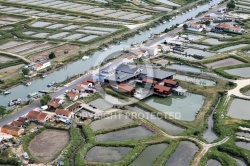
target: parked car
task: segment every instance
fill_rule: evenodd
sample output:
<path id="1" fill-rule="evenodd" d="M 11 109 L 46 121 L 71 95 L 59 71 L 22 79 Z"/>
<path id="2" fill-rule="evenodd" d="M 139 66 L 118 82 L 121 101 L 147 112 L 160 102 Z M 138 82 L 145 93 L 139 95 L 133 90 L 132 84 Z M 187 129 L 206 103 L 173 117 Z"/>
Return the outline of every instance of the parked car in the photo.
<path id="1" fill-rule="evenodd" d="M 44 111 L 48 109 L 48 107 L 49 106 L 45 105 L 40 107 L 40 111 Z"/>
<path id="2" fill-rule="evenodd" d="M 25 152 L 23 154 L 23 158 L 26 160 L 30 159 L 29 158 L 28 154 Z"/>

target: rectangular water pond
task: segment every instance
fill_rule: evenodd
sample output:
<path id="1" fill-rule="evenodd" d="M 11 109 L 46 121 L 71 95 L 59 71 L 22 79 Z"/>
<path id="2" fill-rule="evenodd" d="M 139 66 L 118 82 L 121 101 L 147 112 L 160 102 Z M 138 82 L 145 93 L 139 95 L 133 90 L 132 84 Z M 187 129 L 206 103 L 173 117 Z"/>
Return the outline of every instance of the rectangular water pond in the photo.
<path id="1" fill-rule="evenodd" d="M 185 53 L 188 55 L 198 55 L 206 57 L 209 57 L 215 55 L 215 53 L 202 50 L 191 48 L 187 48 L 189 49 L 185 49 L 184 52 Z"/>
<path id="2" fill-rule="evenodd" d="M 132 149 L 133 148 L 125 147 L 108 147 L 96 146 L 92 148 L 86 153 L 85 160 L 93 162 L 101 162 L 110 163 L 118 161 L 127 155 Z"/>
<path id="3" fill-rule="evenodd" d="M 217 84 L 213 81 L 209 80 L 200 78 L 192 77 L 184 75 L 180 75 L 176 74 L 175 76 L 174 74 L 174 79 L 176 79 L 184 81 L 193 83 L 197 85 L 206 86 L 214 86 Z"/>
<path id="4" fill-rule="evenodd" d="M 96 140 L 99 142 L 112 141 L 121 141 L 133 139 L 137 139 L 145 137 L 148 137 L 153 135 L 155 134 L 151 131 L 141 126 L 139 126 L 137 127 L 131 128 L 123 130 L 116 131 L 114 132 L 110 132 L 105 134 L 101 134 L 96 136 Z"/>
<path id="5" fill-rule="evenodd" d="M 179 145 L 175 151 L 170 157 L 165 165 L 166 166 L 188 166 L 192 160 L 195 154 L 199 149 L 194 143 L 187 141 L 181 141 Z"/>
<path id="6" fill-rule="evenodd" d="M 168 144 L 164 143 L 160 144 L 159 144 L 148 146 L 132 163 L 128 166 L 140 166 L 138 165 L 147 166 L 151 166 L 155 163 L 154 162 L 157 158 L 168 146 Z"/>
<path id="7" fill-rule="evenodd" d="M 239 64 L 243 64 L 243 62 L 233 58 L 228 58 L 214 62 L 210 62 L 212 63 L 204 64 L 208 67 L 212 67 L 214 69 L 221 67 L 235 65 Z"/>
<path id="8" fill-rule="evenodd" d="M 97 120 L 93 122 L 90 124 L 90 128 L 95 131 L 102 129 L 115 128 L 117 128 L 128 124 L 134 121 L 127 116 L 123 114 L 116 114 L 118 115 L 114 115 L 101 119 L 102 120 Z"/>
<path id="9" fill-rule="evenodd" d="M 223 48 L 219 50 L 216 51 L 218 52 L 223 52 L 236 49 L 247 46 L 249 44 L 241 44 L 233 46 Z"/>
<path id="10" fill-rule="evenodd" d="M 234 99 L 231 105 L 227 114 L 229 116 L 235 118 L 246 120 L 250 120 L 250 112 L 249 110 L 250 106 L 250 102 L 249 100 L 237 99 L 238 98 Z"/>
<path id="11" fill-rule="evenodd" d="M 150 113 L 145 111 L 142 109 L 138 107 L 127 107 L 131 110 L 135 112 L 140 116 L 150 121 L 167 132 L 173 135 L 177 135 L 183 132 L 184 130 L 185 132 L 185 129 L 177 126 L 158 117 Z"/>
<path id="12" fill-rule="evenodd" d="M 224 42 L 222 42 L 217 39 L 213 38 L 209 38 L 202 41 L 210 44 L 215 45 L 226 43 Z"/>
<path id="13" fill-rule="evenodd" d="M 174 116 L 175 119 L 183 120 L 187 121 L 191 121 L 195 120 L 196 115 L 200 110 L 204 102 L 204 97 L 201 95 L 194 94 L 190 94 L 187 96 L 181 96 L 174 94 L 170 95 L 172 96 L 165 97 L 153 96 L 146 99 L 143 102 L 152 107 L 158 110 L 163 112 L 167 115 Z"/>
<path id="14" fill-rule="evenodd" d="M 250 67 L 246 67 L 244 68 L 237 68 L 235 69 L 225 70 L 225 72 L 229 73 L 229 74 L 238 76 L 243 77 L 250 77 Z"/>
<path id="15" fill-rule="evenodd" d="M 245 149 L 250 150 L 250 142 L 247 142 L 240 141 L 236 142 L 236 145 L 241 148 Z"/>

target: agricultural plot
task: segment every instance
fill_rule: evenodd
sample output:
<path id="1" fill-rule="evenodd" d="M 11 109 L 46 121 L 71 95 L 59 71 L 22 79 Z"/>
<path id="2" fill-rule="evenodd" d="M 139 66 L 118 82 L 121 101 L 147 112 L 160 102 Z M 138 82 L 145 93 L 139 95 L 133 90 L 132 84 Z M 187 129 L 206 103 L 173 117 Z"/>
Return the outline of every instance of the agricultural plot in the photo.
<path id="1" fill-rule="evenodd" d="M 46 51 L 42 51 L 38 53 L 36 53 L 29 57 L 30 60 L 35 62 L 36 61 L 43 59 L 48 59 L 49 54 L 52 52 L 54 52 L 56 56 L 56 57 L 60 57 L 60 56 L 68 54 L 66 55 L 68 55 L 78 51 L 80 48 L 79 46 L 75 45 L 66 44 L 61 46 L 60 46 L 45 50 Z"/>
<path id="2" fill-rule="evenodd" d="M 78 41 L 82 42 L 86 42 L 96 38 L 100 36 L 93 35 L 89 35 L 89 36 L 79 39 Z"/>
<path id="3" fill-rule="evenodd" d="M 53 23 L 47 22 L 39 21 L 34 23 L 30 26 L 33 27 L 38 27 L 36 28 L 45 27 L 50 25 Z"/>
<path id="4" fill-rule="evenodd" d="M 15 1 L 15 3 L 23 4 L 27 4 L 27 5 L 31 4 L 33 5 L 46 7 L 51 8 L 67 10 L 72 11 L 76 11 L 78 12 L 91 14 L 98 15 L 102 15 L 107 14 L 104 16 L 113 17 L 124 19 L 144 20 L 153 16 L 148 13 L 141 14 L 136 12 L 138 11 L 133 12 L 129 12 L 114 10 L 113 14 L 109 9 L 98 7 L 91 5 L 87 5 L 79 3 L 71 2 L 66 2 L 61 0 L 53 1 L 45 1 L 41 2 L 34 0 L 17 0 L 19 1 Z M 168 3 L 169 3 L 173 6 L 178 6 L 178 5 L 169 1 Z M 7 0 L 7 2 L 14 2 L 11 0 Z M 97 12 L 102 12 L 100 13 L 95 13 Z M 119 16 L 123 16 L 124 17 L 119 17 Z M 12 10 L 14 9 L 10 9 L 8 10 Z M 75 7 L 79 6 L 78 7 L 78 8 Z M 104 11 L 108 10 L 107 11 L 107 12 Z"/>
<path id="5" fill-rule="evenodd" d="M 172 2 L 168 0 L 157 0 L 157 1 L 170 6 L 176 6 L 176 7 L 180 6 L 180 5 Z"/>
<path id="6" fill-rule="evenodd" d="M 2 25 L 6 25 L 15 23 L 16 22 L 22 20 L 21 18 L 13 17 L 14 16 L 9 16 L 1 15 L 0 18 L 0 27 Z"/>
<path id="7" fill-rule="evenodd" d="M 0 63 L 2 63 L 10 61 L 14 59 L 14 58 L 8 56 L 2 55 L 0 53 Z"/>
<path id="8" fill-rule="evenodd" d="M 62 33 L 58 33 L 48 37 L 48 38 L 53 39 L 59 39 L 69 34 L 69 32 L 60 32 Z"/>
<path id="9" fill-rule="evenodd" d="M 17 41 L 10 41 L 1 45 L 0 46 L 0 50 L 4 51 L 5 52 L 12 53 L 20 55 L 24 55 L 41 50 L 52 47 L 54 45 L 52 44 L 40 42 L 35 42 Z"/>
<path id="10" fill-rule="evenodd" d="M 70 40 L 73 40 L 78 39 L 84 36 L 84 34 L 72 34 L 74 35 L 70 35 L 62 39 Z"/>
<path id="11" fill-rule="evenodd" d="M 51 33 L 45 33 L 41 32 L 43 33 L 39 33 L 32 35 L 32 37 L 41 38 L 43 38 L 49 35 Z"/>
<path id="12" fill-rule="evenodd" d="M 52 160 L 57 154 L 61 152 L 61 151 L 67 144 L 69 140 L 69 135 L 67 131 L 59 130 L 49 130 L 47 129 L 40 134 L 38 135 L 32 140 L 31 141 L 29 145 L 29 150 L 33 157 L 37 159 L 39 161 L 48 162 Z"/>

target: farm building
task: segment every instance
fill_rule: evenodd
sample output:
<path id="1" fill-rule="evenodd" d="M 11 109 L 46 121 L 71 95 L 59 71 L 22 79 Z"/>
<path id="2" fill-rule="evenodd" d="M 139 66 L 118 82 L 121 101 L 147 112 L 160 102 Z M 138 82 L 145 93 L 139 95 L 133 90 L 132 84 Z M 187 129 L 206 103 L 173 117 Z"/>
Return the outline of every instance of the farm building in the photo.
<path id="1" fill-rule="evenodd" d="M 154 88 L 154 94 L 162 96 L 166 97 L 164 96 L 168 96 L 172 94 L 172 88 L 161 85 L 155 85 Z"/>
<path id="2" fill-rule="evenodd" d="M 32 110 L 26 115 L 26 118 L 30 120 L 35 121 L 42 123 L 46 122 L 46 121 L 48 118 L 48 114 L 43 112 L 40 112 Z"/>
<path id="3" fill-rule="evenodd" d="M 24 129 L 19 127 L 17 127 L 10 125 L 6 124 L 8 125 L 4 125 L 1 129 L 1 132 L 15 136 L 17 136 L 21 135 L 24 131 Z"/>
<path id="4" fill-rule="evenodd" d="M 131 96 L 135 93 L 135 89 L 132 87 L 122 83 L 123 84 L 119 84 L 118 87 L 118 89 L 126 94 Z"/>
<path id="5" fill-rule="evenodd" d="M 175 88 L 177 88 L 179 85 L 180 84 L 176 81 L 169 79 L 164 79 L 163 83 L 164 81 L 164 86 Z"/>
<path id="6" fill-rule="evenodd" d="M 75 103 L 74 103 L 68 107 L 67 106 L 67 110 L 71 111 L 71 112 L 75 113 L 80 110 L 78 109 L 81 109 L 81 103 L 77 102 Z"/>
<path id="7" fill-rule="evenodd" d="M 62 109 L 56 109 L 55 114 L 56 112 L 56 116 L 62 118 L 66 119 L 70 119 L 71 118 L 73 113 L 71 111 Z"/>

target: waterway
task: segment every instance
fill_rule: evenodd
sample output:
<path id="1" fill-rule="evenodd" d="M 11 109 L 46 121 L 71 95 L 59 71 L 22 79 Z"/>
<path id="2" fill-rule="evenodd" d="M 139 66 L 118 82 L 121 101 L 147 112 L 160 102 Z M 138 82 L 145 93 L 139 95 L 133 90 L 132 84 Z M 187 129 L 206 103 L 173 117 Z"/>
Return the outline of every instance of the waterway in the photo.
<path id="1" fill-rule="evenodd" d="M 63 68 L 50 74 L 45 78 L 32 81 L 32 85 L 27 87 L 23 85 L 17 86 L 9 90 L 12 92 L 10 95 L 3 96 L 2 94 L 0 97 L 1 105 L 7 106 L 8 101 L 12 99 L 20 98 L 23 100 L 27 100 L 27 94 L 30 93 L 36 92 L 40 90 L 47 89 L 47 84 L 53 81 L 61 82 L 72 76 L 81 74 L 89 70 L 93 66 L 97 65 L 103 61 L 103 57 L 105 57 L 113 53 L 116 53 L 122 49 L 122 48 L 127 47 L 134 43 L 142 42 L 148 39 L 148 35 L 149 36 L 154 33 L 154 34 L 163 32 L 167 28 L 171 28 L 169 27 L 176 24 L 180 24 L 191 18 L 196 16 L 200 12 L 208 10 L 209 6 L 217 4 L 221 1 L 219 0 L 215 0 L 207 4 L 203 5 L 198 8 L 193 9 L 192 11 L 188 12 L 184 15 L 178 17 L 165 24 L 161 24 L 156 27 L 152 28 L 149 30 L 145 31 L 141 34 L 138 34 L 126 40 L 122 41 L 121 40 L 122 44 L 112 47 L 105 51 L 97 51 L 88 59 L 84 61 L 83 60 L 79 60 L 73 63 L 69 64 Z"/>

